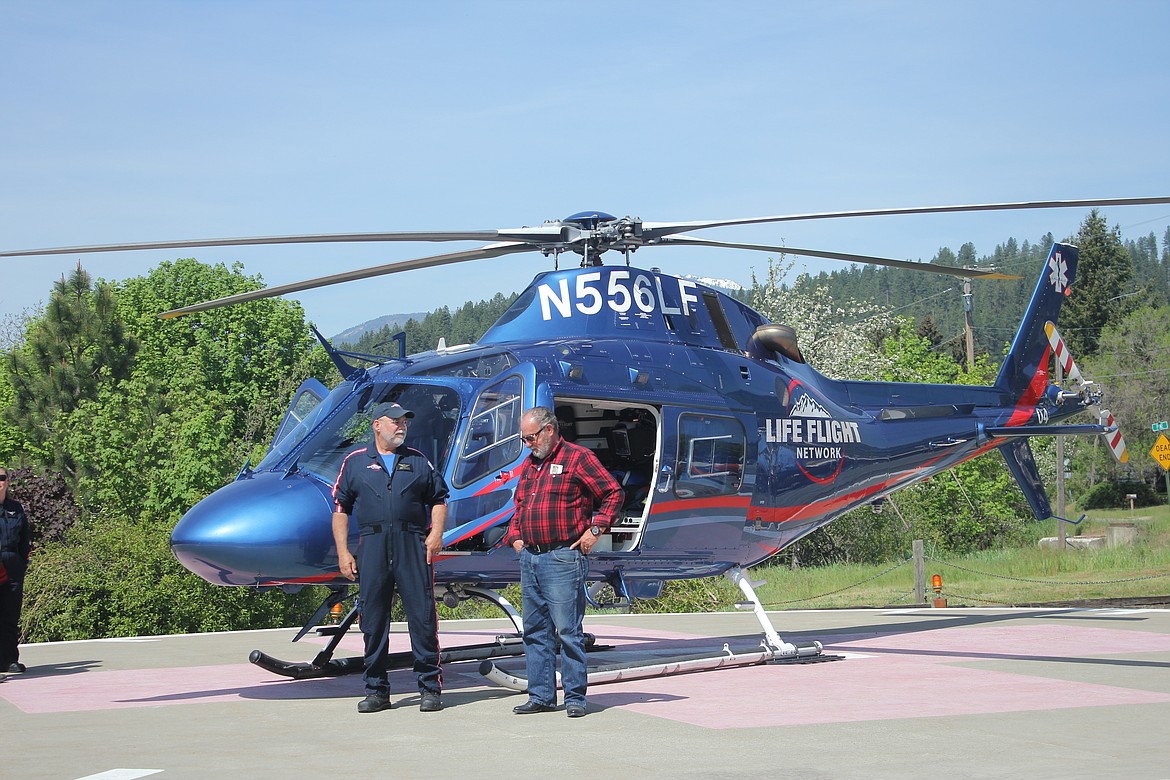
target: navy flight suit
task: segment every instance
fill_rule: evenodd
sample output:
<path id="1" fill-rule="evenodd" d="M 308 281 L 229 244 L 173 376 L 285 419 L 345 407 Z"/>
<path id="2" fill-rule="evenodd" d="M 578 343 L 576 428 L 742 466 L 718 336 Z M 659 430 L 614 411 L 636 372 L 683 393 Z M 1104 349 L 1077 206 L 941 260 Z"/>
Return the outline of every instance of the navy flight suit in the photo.
<path id="1" fill-rule="evenodd" d="M 334 490 L 335 510 L 354 517 L 359 527 L 359 545 L 356 553 L 361 601 L 361 624 L 365 645 L 365 688 L 367 695 L 389 695 L 388 679 L 390 610 L 396 587 L 401 598 L 407 620 L 419 690 L 441 693 L 438 634 L 432 565 L 427 565 L 425 539 L 430 527 L 430 508 L 445 501 L 449 491 L 443 478 L 422 452 L 402 444 L 395 452 L 393 474 L 388 474 L 374 442 L 345 456 Z"/>

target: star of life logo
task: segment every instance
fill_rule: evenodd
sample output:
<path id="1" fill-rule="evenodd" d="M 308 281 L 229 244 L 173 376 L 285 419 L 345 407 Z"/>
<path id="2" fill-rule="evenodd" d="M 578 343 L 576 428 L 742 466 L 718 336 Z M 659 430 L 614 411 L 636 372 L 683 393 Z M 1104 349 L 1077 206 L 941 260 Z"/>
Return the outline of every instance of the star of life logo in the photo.
<path id="1" fill-rule="evenodd" d="M 1064 293 L 1069 284 L 1067 264 L 1062 257 L 1061 253 L 1058 251 L 1053 253 L 1048 262 L 1048 265 L 1051 270 L 1049 276 L 1049 282 L 1057 293 Z"/>
<path id="2" fill-rule="evenodd" d="M 843 462 L 846 445 L 862 442 L 859 425 L 855 422 L 836 419 L 810 394 L 795 384 L 787 418 L 765 419 L 765 443 L 782 445 L 789 449 L 803 472 L 814 481 L 827 482 L 835 478 Z"/>

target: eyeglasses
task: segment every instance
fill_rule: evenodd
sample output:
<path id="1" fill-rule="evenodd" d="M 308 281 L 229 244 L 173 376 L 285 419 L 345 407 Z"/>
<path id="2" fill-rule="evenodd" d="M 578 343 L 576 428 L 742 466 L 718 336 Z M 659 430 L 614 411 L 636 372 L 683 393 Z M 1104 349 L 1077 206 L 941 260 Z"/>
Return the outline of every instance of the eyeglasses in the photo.
<path id="1" fill-rule="evenodd" d="M 9 476 L 10 475 L 4 474 L 0 474 L 0 482 L 4 482 L 8 480 Z"/>
<path id="2" fill-rule="evenodd" d="M 524 443 L 528 444 L 534 442 L 544 431 L 544 427 L 541 430 L 535 433 L 531 434 L 521 434 L 520 438 Z"/>

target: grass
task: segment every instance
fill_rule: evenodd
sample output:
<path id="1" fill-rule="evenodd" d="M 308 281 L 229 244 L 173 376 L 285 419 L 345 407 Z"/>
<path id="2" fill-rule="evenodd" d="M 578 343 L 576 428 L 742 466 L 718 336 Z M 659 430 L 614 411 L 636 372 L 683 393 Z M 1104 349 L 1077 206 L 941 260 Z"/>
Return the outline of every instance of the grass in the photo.
<path id="1" fill-rule="evenodd" d="M 1132 523 L 1138 528 L 1138 540 L 1130 545 L 1099 549 L 1042 549 L 1036 544 L 1021 548 L 983 551 L 967 555 L 933 555 L 928 545 L 926 552 L 927 600 L 934 597 L 928 586 L 932 574 L 942 575 L 942 594 L 950 606 L 1016 605 L 1073 601 L 1090 599 L 1147 597 L 1170 594 L 1170 508 L 1161 505 L 1132 512 L 1093 510 L 1081 525 L 1067 527 L 1067 536 L 1105 536 L 1109 524 Z M 812 569 L 758 568 L 753 575 L 768 582 L 755 590 L 768 609 L 832 608 L 913 604 L 914 573 L 909 550 L 905 561 L 879 565 L 838 565 Z M 1057 536 L 1056 520 L 1037 525 L 1034 539 Z"/>
<path id="2" fill-rule="evenodd" d="M 982 551 L 967 555 L 934 555 L 928 544 L 926 552 L 927 603 L 935 596 L 929 587 L 930 576 L 938 572 L 943 578 L 942 594 L 950 606 L 989 606 L 1058 603 L 1084 600 L 1166 596 L 1170 601 L 1170 507 L 1162 506 L 1138 510 L 1092 511 L 1080 525 L 1066 527 L 1067 536 L 1104 536 L 1110 523 L 1133 523 L 1139 531 L 1136 544 L 1102 549 L 1043 549 L 1037 544 L 1042 537 L 1057 537 L 1057 520 L 1034 524 L 1029 545 L 1017 548 Z M 844 565 L 795 569 L 778 566 L 760 566 L 751 571 L 752 580 L 766 582 L 755 589 L 766 609 L 816 609 L 913 605 L 914 572 L 908 549 L 904 559 L 879 565 Z M 731 611 L 743 595 L 724 576 L 697 580 L 668 582 L 660 598 L 634 603 L 635 611 L 649 613 Z M 497 608 L 474 599 L 452 610 L 439 605 L 440 618 L 500 617 Z M 518 584 L 504 590 L 504 595 L 519 609 L 522 600 Z"/>

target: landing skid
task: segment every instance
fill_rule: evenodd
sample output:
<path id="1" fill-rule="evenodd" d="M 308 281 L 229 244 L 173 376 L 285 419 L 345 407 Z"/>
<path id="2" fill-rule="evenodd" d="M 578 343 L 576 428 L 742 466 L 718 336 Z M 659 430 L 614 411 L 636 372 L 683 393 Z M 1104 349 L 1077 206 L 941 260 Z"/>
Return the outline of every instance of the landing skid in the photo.
<path id="1" fill-rule="evenodd" d="M 290 662 L 275 658 L 259 650 L 253 650 L 249 655 L 250 662 L 272 673 L 298 680 L 338 676 L 360 673 L 365 669 L 363 657 L 332 658 L 334 651 L 360 614 L 360 606 L 355 604 L 338 624 L 317 628 L 318 634 L 332 636 L 326 647 L 309 662 Z M 516 631 L 514 635 L 496 637 L 494 642 L 466 646 L 440 651 L 439 662 L 444 663 L 518 655 L 523 653 L 521 638 L 523 627 L 521 617 L 508 600 L 494 590 L 473 586 L 451 586 L 442 597 L 449 603 L 475 598 L 480 598 L 496 605 L 507 615 Z M 336 604 L 340 604 L 346 597 L 346 588 L 333 591 L 309 621 L 294 638 L 294 642 L 304 637 Z M 410 651 L 390 654 L 390 669 L 410 667 L 414 661 Z"/>
<path id="2" fill-rule="evenodd" d="M 695 653 L 666 658 L 595 666 L 588 669 L 587 684 L 594 685 L 629 680 L 763 664 L 799 664 L 838 660 L 840 656 L 824 655 L 822 643 L 815 641 L 792 643 L 786 642 L 778 635 L 744 571 L 737 568 L 727 571 L 726 576 L 739 587 L 747 600 L 736 605 L 740 608 L 752 609 L 764 632 L 759 648 L 744 652 L 733 652 L 726 643 L 718 653 Z M 480 665 L 480 673 L 490 681 L 503 687 L 522 692 L 527 690 L 527 678 L 520 674 L 510 673 L 499 668 L 490 660 L 484 660 Z M 560 685 L 559 672 L 556 679 Z"/>

